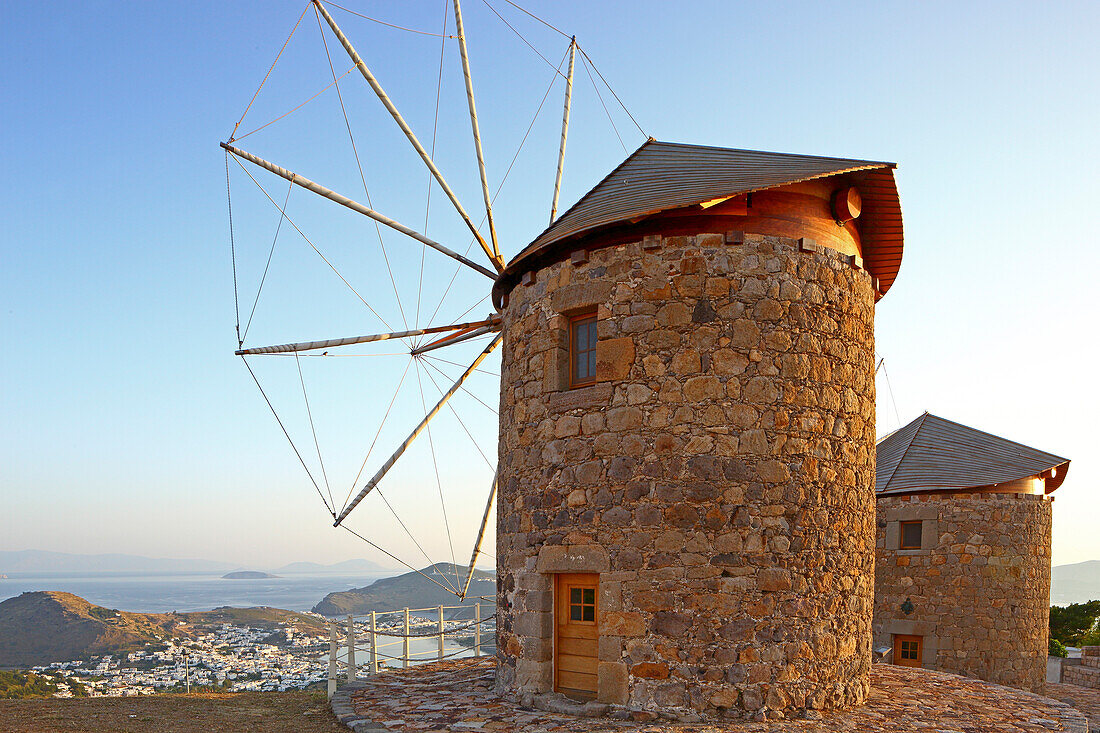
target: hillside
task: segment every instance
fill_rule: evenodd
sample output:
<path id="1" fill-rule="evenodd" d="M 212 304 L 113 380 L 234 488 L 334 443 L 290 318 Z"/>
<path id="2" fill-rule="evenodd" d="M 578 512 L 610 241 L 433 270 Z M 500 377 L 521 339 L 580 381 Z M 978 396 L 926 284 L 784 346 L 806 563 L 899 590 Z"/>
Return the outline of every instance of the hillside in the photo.
<path id="1" fill-rule="evenodd" d="M 496 583 L 495 574 L 475 569 L 466 600 L 460 603 L 456 595 L 417 572 L 410 572 L 399 576 L 381 579 L 365 587 L 329 594 L 311 610 L 317 613 L 330 617 L 374 611 L 387 611 L 405 608 L 427 608 L 442 605 L 452 606 L 463 605 L 471 606 L 480 601 L 479 596 L 486 596 L 496 599 Z M 455 575 L 463 581 L 468 568 L 447 563 L 439 563 L 425 568 L 421 572 L 446 586 L 445 577 L 452 585 L 456 584 Z"/>
<path id="2" fill-rule="evenodd" d="M 0 667 L 24 667 L 83 658 L 93 655 L 111 654 L 143 648 L 148 644 L 160 644 L 169 638 L 188 638 L 208 625 L 224 623 L 274 629 L 281 623 L 290 623 L 304 631 L 323 632 L 323 622 L 316 618 L 290 611 L 270 608 L 219 608 L 212 611 L 181 614 L 160 614 L 134 613 L 99 607 L 71 593 L 44 591 L 26 593 L 0 603 Z"/>
<path id="3" fill-rule="evenodd" d="M 1091 600 L 1100 600 L 1100 561 L 1094 560 L 1077 563 L 1052 567 L 1051 597 L 1051 603 L 1055 605 L 1066 605 L 1074 603 L 1082 603 Z"/>
<path id="4" fill-rule="evenodd" d="M 292 624 L 299 632 L 326 633 L 325 622 L 317 617 L 288 610 L 262 606 L 249 608 L 227 607 L 219 607 L 209 611 L 170 614 L 174 619 L 183 620 L 188 624 L 200 629 L 207 625 L 226 624 L 274 630 L 282 624 Z"/>
<path id="5" fill-rule="evenodd" d="M 104 654 L 140 648 L 149 643 L 158 643 L 168 635 L 173 625 L 170 618 L 164 615 L 126 613 L 96 606 L 73 594 L 47 591 L 27 593 L 0 603 L 0 666 L 26 666 L 79 658 L 87 654 Z"/>

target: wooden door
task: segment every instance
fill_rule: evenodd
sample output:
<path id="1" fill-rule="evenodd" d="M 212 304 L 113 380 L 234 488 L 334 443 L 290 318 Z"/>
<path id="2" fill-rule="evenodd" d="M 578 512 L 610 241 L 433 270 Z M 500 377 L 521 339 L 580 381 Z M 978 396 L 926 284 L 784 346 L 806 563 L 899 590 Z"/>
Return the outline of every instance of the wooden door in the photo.
<path id="1" fill-rule="evenodd" d="M 896 665 L 914 667 L 922 667 L 922 659 L 923 645 L 921 636 L 905 635 L 895 635 L 894 642 L 893 658 Z"/>
<path id="2" fill-rule="evenodd" d="M 597 692 L 598 632 L 597 622 L 599 610 L 598 574 L 557 574 L 555 578 L 555 622 L 554 655 L 555 690 L 570 696 L 586 699 L 594 698 Z"/>

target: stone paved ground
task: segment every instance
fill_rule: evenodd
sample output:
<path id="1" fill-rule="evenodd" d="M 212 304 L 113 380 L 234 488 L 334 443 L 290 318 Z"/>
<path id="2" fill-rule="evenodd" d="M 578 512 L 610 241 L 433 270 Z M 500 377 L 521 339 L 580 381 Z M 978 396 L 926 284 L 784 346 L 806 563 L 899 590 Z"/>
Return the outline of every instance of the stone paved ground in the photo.
<path id="1" fill-rule="evenodd" d="M 470 659 L 421 666 L 405 671 L 387 673 L 371 679 L 350 695 L 355 717 L 372 721 L 355 724 L 355 730 L 384 730 L 417 733 L 421 731 L 523 731 L 527 733 L 602 733 L 609 732 L 652 733 L 669 730 L 678 733 L 720 733 L 724 731 L 752 733 L 797 731 L 801 733 L 924 731 L 931 733 L 1012 733 L 1062 731 L 1086 733 L 1083 716 L 1065 704 L 1016 690 L 948 674 L 876 664 L 872 672 L 872 691 L 866 706 L 838 713 L 826 713 L 816 720 L 692 724 L 584 718 L 521 708 L 492 693 L 494 662 L 490 659 Z"/>
<path id="2" fill-rule="evenodd" d="M 1064 702 L 1072 706 L 1085 715 L 1089 722 L 1089 729 L 1093 731 L 1100 731 L 1100 690 L 1072 684 L 1056 683 L 1046 683 L 1046 695 L 1050 697 Z"/>

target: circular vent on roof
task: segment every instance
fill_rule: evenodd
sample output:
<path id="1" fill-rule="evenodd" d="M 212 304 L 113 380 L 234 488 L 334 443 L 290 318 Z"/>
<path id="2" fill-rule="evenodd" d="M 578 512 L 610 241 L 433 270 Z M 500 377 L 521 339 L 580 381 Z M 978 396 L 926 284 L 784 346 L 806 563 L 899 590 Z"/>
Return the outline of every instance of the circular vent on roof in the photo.
<path id="1" fill-rule="evenodd" d="M 833 215 L 838 225 L 842 225 L 859 217 L 862 209 L 862 198 L 857 188 L 851 186 L 840 188 L 834 193 L 832 203 Z"/>

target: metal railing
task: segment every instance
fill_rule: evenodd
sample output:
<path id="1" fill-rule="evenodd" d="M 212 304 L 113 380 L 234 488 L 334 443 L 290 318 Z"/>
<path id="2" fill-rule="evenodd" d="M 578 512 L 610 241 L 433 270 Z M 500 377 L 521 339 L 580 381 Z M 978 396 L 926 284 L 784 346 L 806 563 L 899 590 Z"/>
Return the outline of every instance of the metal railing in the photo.
<path id="1" fill-rule="evenodd" d="M 444 606 L 415 609 L 411 608 L 347 616 L 345 621 L 329 621 L 328 681 L 327 690 L 330 699 L 336 691 L 338 680 L 342 677 L 349 682 L 354 682 L 362 671 L 373 676 L 392 666 L 407 668 L 412 665 L 462 656 L 480 657 L 487 648 L 495 651 L 495 633 L 488 634 L 488 644 L 483 644 L 483 627 L 490 625 L 495 632 L 495 603 L 478 603 L 472 605 Z M 362 667 L 357 663 L 356 651 L 369 653 L 368 662 Z M 459 642 L 459 649 L 446 650 L 448 636 Z M 457 618 L 456 611 L 473 612 L 473 619 Z M 432 640 L 432 648 L 413 649 L 413 645 L 424 646 L 420 640 Z M 399 646 L 399 653 L 386 651 Z M 384 636 L 394 640 L 380 641 Z M 452 618 L 448 620 L 447 613 L 452 611 Z"/>

